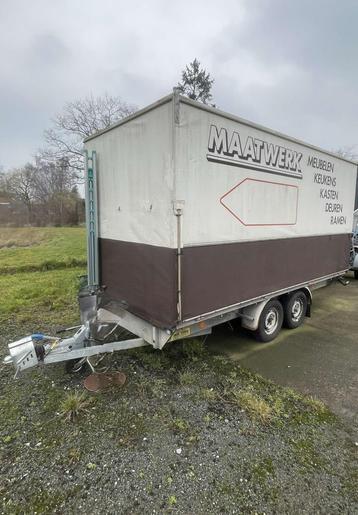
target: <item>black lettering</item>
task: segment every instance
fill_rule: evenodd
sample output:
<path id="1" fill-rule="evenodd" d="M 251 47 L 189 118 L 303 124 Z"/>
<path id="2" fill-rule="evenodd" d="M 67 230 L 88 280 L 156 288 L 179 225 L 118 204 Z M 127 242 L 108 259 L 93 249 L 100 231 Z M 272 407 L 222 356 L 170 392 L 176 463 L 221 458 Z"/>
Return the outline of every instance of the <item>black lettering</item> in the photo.
<path id="1" fill-rule="evenodd" d="M 209 152 L 214 152 L 227 154 L 228 148 L 227 136 L 227 132 L 225 128 L 221 128 L 219 133 L 216 125 L 211 125 L 210 130 L 208 148 Z"/>
<path id="2" fill-rule="evenodd" d="M 246 141 L 245 148 L 242 154 L 242 158 L 245 159 L 250 159 L 253 161 L 257 160 L 256 159 L 255 152 L 255 148 L 254 143 L 252 137 L 249 136 Z"/>
<path id="3" fill-rule="evenodd" d="M 276 145 L 275 147 L 273 144 L 269 144 L 266 142 L 264 142 L 264 156 L 266 165 L 276 166 L 278 157 L 279 147 Z"/>
<path id="4" fill-rule="evenodd" d="M 301 172 L 300 162 L 302 158 L 302 153 L 294 152 L 293 166 L 293 170 L 297 170 L 297 171 Z"/>
<path id="5" fill-rule="evenodd" d="M 236 155 L 240 157 L 242 157 L 242 151 L 240 137 L 238 133 L 237 132 L 233 132 L 230 143 L 228 151 L 228 154 L 232 156 Z"/>

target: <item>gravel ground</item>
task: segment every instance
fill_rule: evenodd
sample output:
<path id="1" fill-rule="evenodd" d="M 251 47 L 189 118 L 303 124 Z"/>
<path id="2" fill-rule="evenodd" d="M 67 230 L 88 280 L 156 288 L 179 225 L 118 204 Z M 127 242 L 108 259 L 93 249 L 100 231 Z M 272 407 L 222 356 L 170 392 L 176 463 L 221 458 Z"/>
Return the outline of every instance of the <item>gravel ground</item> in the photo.
<path id="1" fill-rule="evenodd" d="M 61 364 L 26 372 L 15 382 L 12 377 L 13 369 L 0 364 L 1 397 L 0 402 L 0 450 L 1 468 L 0 487 L 1 513 L 182 513 L 186 514 L 217 513 L 358 513 L 356 453 L 358 448 L 346 423 L 337 418 L 320 402 L 269 382 L 221 356 L 210 355 L 199 341 L 188 343 L 174 343 L 163 352 L 145 349 L 107 356 L 106 361 L 112 370 L 121 370 L 127 374 L 127 384 L 100 394 L 84 394 L 77 418 L 71 422 L 64 412 L 63 402 L 70 393 L 83 391 L 84 374 L 66 375 Z M 0 329 L 0 354 L 5 354 L 7 340 L 32 332 L 29 325 L 14 325 L 9 322 Z"/>

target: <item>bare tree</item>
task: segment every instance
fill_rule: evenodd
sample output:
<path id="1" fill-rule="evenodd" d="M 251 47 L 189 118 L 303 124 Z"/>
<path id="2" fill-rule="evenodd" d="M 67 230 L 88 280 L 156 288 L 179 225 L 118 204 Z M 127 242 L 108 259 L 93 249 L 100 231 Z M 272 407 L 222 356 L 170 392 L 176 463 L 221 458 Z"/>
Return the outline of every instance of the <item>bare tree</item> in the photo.
<path id="1" fill-rule="evenodd" d="M 135 107 L 127 104 L 119 98 L 106 94 L 101 97 L 95 97 L 91 96 L 81 100 L 77 100 L 65 104 L 62 112 L 55 116 L 52 122 L 52 127 L 45 131 L 45 140 L 48 146 L 45 150 L 41 151 L 42 158 L 51 161 L 67 160 L 69 169 L 78 172 L 83 169 L 82 146 L 83 139 L 91 135 L 112 125 L 121 119 L 133 113 L 136 109 Z"/>
<path id="2" fill-rule="evenodd" d="M 178 84 L 178 88 L 181 93 L 189 97 L 190 99 L 199 101 L 205 104 L 209 104 L 215 107 L 215 105 L 210 103 L 212 99 L 211 89 L 215 79 L 211 79 L 210 74 L 203 68 L 201 68 L 200 62 L 195 58 L 193 62 L 189 63 L 182 72 L 182 80 Z"/>
<path id="3" fill-rule="evenodd" d="M 66 159 L 62 159 L 58 161 L 48 161 L 37 155 L 36 160 L 36 173 L 34 177 L 33 186 L 34 192 L 33 194 L 36 201 L 42 203 L 47 202 L 52 195 L 56 193 L 68 192 L 76 185 L 76 179 L 73 173 L 69 173 L 69 165 Z"/>
<path id="4" fill-rule="evenodd" d="M 353 146 L 348 146 L 342 147 L 336 150 L 335 153 L 347 159 L 355 161 L 358 160 L 358 154 L 357 145 L 351 145 Z"/>
<path id="5" fill-rule="evenodd" d="M 5 191 L 6 187 L 5 182 L 5 171 L 4 173 L 3 168 L 0 164 L 0 192 L 3 191 Z"/>
<path id="6" fill-rule="evenodd" d="M 3 186 L 0 179 L 0 193 L 2 188 L 6 199 L 10 199 L 12 217 L 6 222 L 13 224 L 58 225 L 75 224 L 83 220 L 83 201 L 80 197 L 76 188 L 74 175 L 68 171 L 69 167 L 68 162 L 64 159 L 56 162 L 44 160 L 37 156 L 35 165 L 28 164 L 21 168 L 14 169 L 4 175 Z"/>
<path id="7" fill-rule="evenodd" d="M 34 197 L 34 180 L 36 169 L 31 163 L 28 163 L 22 168 L 13 169 L 5 175 L 3 180 L 6 192 L 14 199 L 19 201 L 26 206 L 28 215 L 28 223 L 31 223 L 32 217 L 32 209 Z"/>
<path id="8" fill-rule="evenodd" d="M 63 225 L 68 217 L 66 213 L 70 198 L 74 197 L 72 194 L 77 180 L 75 174 L 71 170 L 68 161 L 64 158 L 57 161 L 48 161 L 37 155 L 36 162 L 36 172 L 33 183 L 33 196 L 37 206 L 48 223 L 54 223 L 59 225 Z"/>

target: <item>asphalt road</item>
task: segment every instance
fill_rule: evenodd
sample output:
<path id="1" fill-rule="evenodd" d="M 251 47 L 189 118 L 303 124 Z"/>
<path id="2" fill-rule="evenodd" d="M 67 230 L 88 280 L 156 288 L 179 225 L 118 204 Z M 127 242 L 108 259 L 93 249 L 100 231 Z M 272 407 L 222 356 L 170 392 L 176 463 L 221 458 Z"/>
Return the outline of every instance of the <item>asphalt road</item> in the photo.
<path id="1" fill-rule="evenodd" d="M 350 284 L 346 287 L 337 282 L 313 292 L 313 306 L 311 318 L 307 318 L 303 326 L 294 330 L 282 330 L 276 340 L 267 344 L 257 343 L 245 330 L 231 330 L 228 325 L 217 328 L 207 341 L 210 349 L 224 353 L 244 366 L 279 384 L 292 387 L 304 393 L 321 399 L 337 414 L 343 416 L 352 424 L 354 432 L 358 436 L 358 281 L 349 273 Z"/>

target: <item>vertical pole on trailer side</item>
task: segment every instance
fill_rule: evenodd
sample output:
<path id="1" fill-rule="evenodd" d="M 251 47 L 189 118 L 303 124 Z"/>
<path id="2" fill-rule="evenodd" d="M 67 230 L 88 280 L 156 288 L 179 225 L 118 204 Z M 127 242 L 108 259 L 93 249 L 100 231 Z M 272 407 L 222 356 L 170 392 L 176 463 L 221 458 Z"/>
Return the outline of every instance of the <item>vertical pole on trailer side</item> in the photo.
<path id="1" fill-rule="evenodd" d="M 94 284 L 99 286 L 99 270 L 98 247 L 98 206 L 97 183 L 97 158 L 96 151 L 92 151 L 92 156 L 93 178 L 93 221 L 92 219 L 93 226 L 93 230 L 94 270 Z"/>
<path id="2" fill-rule="evenodd" d="M 184 201 L 174 200 L 173 206 L 174 210 L 174 215 L 176 216 L 177 244 L 177 311 L 178 321 L 182 321 L 182 290 L 181 292 L 182 283 L 182 221 Z M 179 88 L 175 87 L 173 89 L 173 106 L 172 141 L 173 163 L 174 186 L 175 194 L 177 194 L 177 168 L 176 164 L 177 148 L 177 133 L 180 122 L 180 93 Z"/>
<path id="3" fill-rule="evenodd" d="M 182 321 L 182 293 L 181 289 L 182 283 L 182 261 L 181 263 L 182 255 L 182 217 L 183 209 L 180 203 L 176 202 L 175 209 L 175 214 L 177 221 L 177 307 L 178 321 Z"/>
<path id="4" fill-rule="evenodd" d="M 87 248 L 87 259 L 88 281 L 88 286 L 93 289 L 99 285 L 98 268 L 98 227 L 97 204 L 97 187 L 96 164 L 96 152 L 93 150 L 91 156 L 88 155 L 88 151 L 86 149 L 84 153 L 85 161 L 85 189 L 86 211 Z"/>

